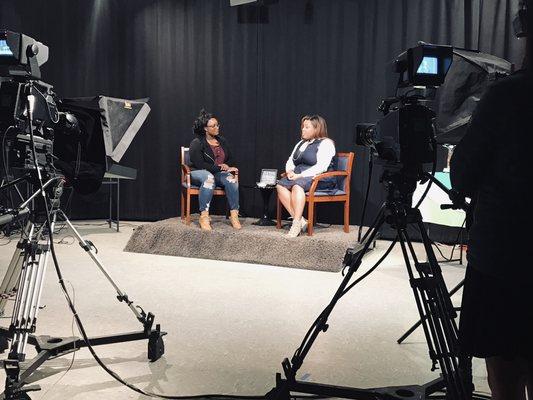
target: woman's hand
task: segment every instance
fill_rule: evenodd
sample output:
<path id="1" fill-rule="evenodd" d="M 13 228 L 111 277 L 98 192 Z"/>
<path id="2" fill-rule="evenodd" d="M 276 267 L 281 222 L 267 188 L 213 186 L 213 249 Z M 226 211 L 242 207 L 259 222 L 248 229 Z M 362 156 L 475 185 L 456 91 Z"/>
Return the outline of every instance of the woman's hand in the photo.
<path id="1" fill-rule="evenodd" d="M 229 167 L 225 170 L 228 172 L 233 173 L 238 173 L 238 168 L 234 167 Z"/>
<path id="2" fill-rule="evenodd" d="M 292 180 L 292 178 L 295 174 L 293 170 L 288 171 L 286 173 L 286 177 L 290 180 Z"/>
<path id="3" fill-rule="evenodd" d="M 288 179 L 291 180 L 296 180 L 301 177 L 301 174 L 295 174 L 294 172 L 290 175 L 292 176 L 288 176 Z"/>
<path id="4" fill-rule="evenodd" d="M 228 171 L 228 170 L 230 167 L 226 164 L 220 164 L 219 166 L 221 169 L 221 171 Z"/>

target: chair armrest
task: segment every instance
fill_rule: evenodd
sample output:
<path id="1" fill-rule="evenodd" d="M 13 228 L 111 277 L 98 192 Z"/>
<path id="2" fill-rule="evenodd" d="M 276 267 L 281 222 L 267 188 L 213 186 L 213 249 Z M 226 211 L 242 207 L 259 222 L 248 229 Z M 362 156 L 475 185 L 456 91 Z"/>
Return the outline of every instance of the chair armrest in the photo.
<path id="1" fill-rule="evenodd" d="M 313 178 L 313 181 L 318 181 L 329 177 L 338 176 L 348 176 L 348 172 L 346 171 L 331 171 L 329 172 L 323 173 L 318 175 Z"/>
<path id="2" fill-rule="evenodd" d="M 190 171 L 191 173 L 190 167 L 184 164 L 181 164 L 182 176 L 182 183 L 187 183 L 187 187 L 190 187 Z"/>
<path id="3" fill-rule="evenodd" d="M 318 175 L 313 178 L 311 187 L 310 188 L 308 192 L 310 197 L 314 196 L 314 193 L 320 180 L 331 177 L 338 176 L 348 176 L 348 172 L 346 171 L 332 171 L 324 173 Z"/>

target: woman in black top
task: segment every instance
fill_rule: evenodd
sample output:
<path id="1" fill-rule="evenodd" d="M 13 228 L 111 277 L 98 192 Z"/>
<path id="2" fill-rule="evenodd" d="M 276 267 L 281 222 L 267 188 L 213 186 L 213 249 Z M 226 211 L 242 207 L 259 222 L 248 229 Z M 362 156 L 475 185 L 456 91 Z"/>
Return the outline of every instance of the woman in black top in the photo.
<path id="1" fill-rule="evenodd" d="M 202 230 L 211 231 L 209 208 L 215 187 L 220 186 L 224 188 L 230 208 L 230 223 L 236 229 L 242 229 L 238 218 L 239 202 L 239 193 L 237 180 L 234 174 L 238 174 L 238 170 L 233 164 L 232 153 L 224 137 L 220 136 L 219 131 L 220 125 L 216 117 L 202 109 L 199 116 L 194 122 L 193 131 L 197 137 L 190 142 L 189 152 L 192 183 L 200 188 L 199 198 L 200 214 L 199 224 Z"/>

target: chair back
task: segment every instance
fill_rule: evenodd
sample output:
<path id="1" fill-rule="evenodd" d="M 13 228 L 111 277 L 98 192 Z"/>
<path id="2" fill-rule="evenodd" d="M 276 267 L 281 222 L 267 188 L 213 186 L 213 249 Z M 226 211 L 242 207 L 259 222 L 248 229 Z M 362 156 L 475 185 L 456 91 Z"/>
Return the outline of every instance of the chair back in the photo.
<path id="1" fill-rule="evenodd" d="M 349 193 L 352 168 L 354 157 L 354 152 L 348 153 L 337 153 L 337 166 L 336 171 L 345 171 L 349 174 L 346 176 L 337 176 L 337 185 L 336 189 L 341 190 L 347 193 Z"/>
<path id="2" fill-rule="evenodd" d="M 182 165 L 190 166 L 190 159 L 189 152 L 189 148 L 187 147 L 182 146 L 181 149 L 181 155 L 180 160 Z"/>

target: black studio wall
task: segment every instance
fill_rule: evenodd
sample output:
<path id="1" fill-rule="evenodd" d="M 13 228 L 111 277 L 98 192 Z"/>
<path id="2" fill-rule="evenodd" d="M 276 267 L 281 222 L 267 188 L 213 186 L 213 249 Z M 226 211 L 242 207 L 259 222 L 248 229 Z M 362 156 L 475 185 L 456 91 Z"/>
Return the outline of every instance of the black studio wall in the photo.
<path id="1" fill-rule="evenodd" d="M 286 157 L 299 136 L 299 119 L 303 114 L 318 113 L 324 116 L 339 151 L 357 151 L 352 182 L 352 223 L 357 223 L 366 181 L 368 155 L 365 149 L 353 146 L 353 127 L 358 122 L 372 122 L 378 118 L 377 106 L 385 93 L 385 63 L 420 40 L 481 50 L 520 63 L 521 44 L 512 36 L 511 20 L 519 2 L 507 0 L 281 0 L 268 6 L 268 22 L 239 21 L 238 8 L 229 6 L 229 0 L 2 0 L 0 4 L 0 27 L 25 33 L 50 46 L 50 60 L 43 68 L 44 80 L 53 84 L 62 97 L 88 96 L 98 94 L 127 98 L 151 97 L 152 113 L 123 159 L 123 164 L 139 169 L 138 181 L 123 183 L 121 187 L 121 219 L 154 220 L 176 216 L 179 210 L 178 147 L 190 143 L 192 122 L 200 108 L 205 107 L 219 117 L 222 128 L 236 152 L 242 185 L 243 211 L 248 215 L 258 216 L 261 210 L 260 194 L 249 187 L 257 180 L 261 168 L 283 168 Z M 74 196 L 71 213 L 73 218 L 103 218 L 107 212 L 106 186 L 92 196 Z M 343 215 L 339 206 L 319 208 L 319 221 L 338 223 Z M 380 186 L 376 183 L 372 188 L 371 211 L 382 201 Z"/>

